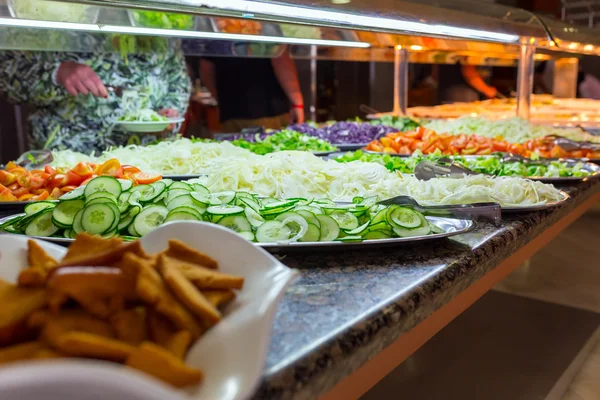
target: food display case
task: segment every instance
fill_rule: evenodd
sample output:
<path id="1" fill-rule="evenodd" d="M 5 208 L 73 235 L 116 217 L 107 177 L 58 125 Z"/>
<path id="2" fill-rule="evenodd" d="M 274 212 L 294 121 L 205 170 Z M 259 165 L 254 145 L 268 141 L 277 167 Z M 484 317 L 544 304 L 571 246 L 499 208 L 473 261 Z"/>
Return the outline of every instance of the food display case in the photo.
<path id="1" fill-rule="evenodd" d="M 524 10 L 493 4 L 477 7 L 465 0 L 356 0 L 341 2 L 321 0 L 8 0 L 0 5 L 0 50 L 51 51 L 78 53 L 155 53 L 179 45 L 185 54 L 197 56 L 275 58 L 290 47 L 293 58 L 311 60 L 311 107 L 316 103 L 316 71 L 318 59 L 394 63 L 394 109 L 386 119 L 293 125 L 278 132 L 239 133 L 231 143 L 179 137 L 145 145 L 133 143 L 91 155 L 62 149 L 25 154 L 0 170 L 0 283 L 12 291 L 2 298 L 20 319 L 0 326 L 11 347 L 0 347 L 7 361 L 71 356 L 81 358 L 64 369 L 63 379 L 50 373 L 55 364 L 24 365 L 0 374 L 0 387 L 19 383 L 44 393 L 69 375 L 76 384 L 104 371 L 117 388 L 136 388 L 175 399 L 184 394 L 192 399 L 347 399 L 359 397 L 529 257 L 600 200 L 600 168 L 588 160 L 599 154 L 597 138 L 579 129 L 563 130 L 535 125 L 529 122 L 560 123 L 550 117 L 559 110 L 570 123 L 595 122 L 596 103 L 574 99 L 578 54 L 600 54 L 595 33 L 552 21 Z M 408 65 L 414 63 L 518 66 L 516 99 L 454 105 L 449 109 L 412 110 L 407 107 Z M 406 117 L 413 116 L 447 119 L 473 113 L 490 117 L 483 128 L 458 126 L 453 133 Z M 532 96 L 535 60 L 554 62 L 554 98 Z M 87 332 L 61 313 L 68 299 L 92 326 Z M 108 364 L 83 364 L 86 358 L 100 358 L 143 371 L 141 376 Z M 36 341 L 23 344 L 19 333 L 23 325 Z M 159 133 L 174 122 L 164 115 Z M 30 295 L 27 311 L 16 300 Z M 66 318 L 69 326 L 51 327 Z M 337 151 L 359 149 L 341 156 Z"/>

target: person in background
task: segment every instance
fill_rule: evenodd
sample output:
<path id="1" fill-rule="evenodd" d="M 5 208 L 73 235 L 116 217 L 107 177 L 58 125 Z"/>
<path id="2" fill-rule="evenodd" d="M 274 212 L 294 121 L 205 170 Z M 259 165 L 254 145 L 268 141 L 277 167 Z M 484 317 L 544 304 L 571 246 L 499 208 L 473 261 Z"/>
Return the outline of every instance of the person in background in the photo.
<path id="1" fill-rule="evenodd" d="M 600 100 L 600 80 L 593 75 L 585 72 L 580 65 L 577 80 L 577 97 L 582 98 L 586 98 L 596 100 Z"/>
<path id="2" fill-rule="evenodd" d="M 218 102 L 222 129 L 225 133 L 236 133 L 246 128 L 262 126 L 268 129 L 280 129 L 292 123 L 303 123 L 305 119 L 303 97 L 300 89 L 296 67 L 287 48 L 282 55 L 276 58 L 229 58 L 225 57 L 203 58 L 200 65 L 200 75 L 203 83 Z"/>
<path id="3" fill-rule="evenodd" d="M 112 91 L 107 90 L 107 85 L 118 87 L 142 90 L 149 94 L 146 106 L 168 117 L 184 115 L 189 102 L 191 87 L 183 55 L 179 50 L 168 50 L 162 53 L 142 54 L 129 54 L 126 59 L 118 53 L 82 53 L 48 52 L 0 51 L 0 90 L 11 103 L 27 105 L 30 112 L 29 144 L 31 149 L 69 149 L 85 153 L 100 152 L 112 146 L 149 143 L 161 138 L 161 134 L 143 134 L 137 135 L 113 129 L 108 121 L 120 107 L 121 99 Z"/>
<path id="4" fill-rule="evenodd" d="M 442 102 L 446 103 L 461 102 L 471 102 L 480 100 L 484 98 L 490 99 L 498 96 L 498 91 L 495 87 L 488 85 L 476 67 L 472 65 L 445 65 L 440 68 L 440 93 Z"/>

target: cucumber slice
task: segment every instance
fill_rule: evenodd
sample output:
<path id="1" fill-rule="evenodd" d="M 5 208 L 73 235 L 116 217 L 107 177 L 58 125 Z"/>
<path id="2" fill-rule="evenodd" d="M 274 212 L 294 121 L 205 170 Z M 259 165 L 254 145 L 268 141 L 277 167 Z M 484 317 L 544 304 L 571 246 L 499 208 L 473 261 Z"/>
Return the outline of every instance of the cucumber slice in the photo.
<path id="1" fill-rule="evenodd" d="M 175 181 L 177 182 L 173 182 L 169 187 L 169 190 L 173 190 L 178 189 L 185 190 L 189 192 L 190 192 L 193 190 L 192 186 L 187 183 L 179 181 Z"/>
<path id="2" fill-rule="evenodd" d="M 221 219 L 218 223 L 219 225 L 224 226 L 236 232 L 252 232 L 252 227 L 249 221 L 245 217 L 241 216 L 228 216 Z"/>
<path id="3" fill-rule="evenodd" d="M 207 212 L 208 214 L 219 215 L 233 215 L 240 214 L 244 212 L 244 208 L 237 206 L 224 205 L 220 205 L 222 206 L 211 206 L 207 208 Z"/>
<path id="4" fill-rule="evenodd" d="M 93 193 L 98 192 L 110 192 L 116 199 L 121 194 L 122 190 L 121 184 L 116 178 L 107 176 L 101 176 L 92 179 L 85 187 L 84 194 L 86 198 L 90 197 Z"/>
<path id="5" fill-rule="evenodd" d="M 100 235 L 109 231 L 118 217 L 114 212 L 114 209 L 107 203 L 98 203 L 87 206 L 84 210 L 81 219 L 81 224 L 84 230 L 89 233 Z"/>
<path id="6" fill-rule="evenodd" d="M 366 233 L 363 237 L 365 240 L 369 240 L 388 239 L 392 237 L 386 233 L 382 231 L 371 231 Z"/>
<path id="7" fill-rule="evenodd" d="M 136 195 L 136 201 L 143 202 L 149 202 L 159 196 L 163 191 L 158 192 L 155 186 L 149 185 L 143 184 L 145 185 L 139 185 L 134 187 L 129 191 L 133 194 L 131 196 L 133 197 L 135 193 L 139 193 Z M 166 184 L 165 187 L 166 189 Z"/>
<path id="8" fill-rule="evenodd" d="M 252 208 L 255 212 L 259 212 L 261 208 L 260 204 L 253 199 L 255 198 L 250 197 L 248 198 L 240 198 L 239 201 L 241 204 L 238 205 L 249 207 Z"/>
<path id="9" fill-rule="evenodd" d="M 374 224 L 371 221 L 371 224 L 368 229 L 368 231 L 380 231 L 391 230 L 391 228 L 386 221 L 381 221 L 381 222 Z"/>
<path id="10" fill-rule="evenodd" d="M 271 210 L 281 208 L 281 209 L 286 208 L 287 208 L 296 204 L 298 202 L 295 200 L 285 200 L 287 201 L 283 201 L 271 202 L 263 206 L 263 210 L 268 211 L 266 210 Z"/>
<path id="11" fill-rule="evenodd" d="M 170 200 L 166 205 L 169 210 L 182 206 L 195 206 L 195 203 L 192 197 L 188 191 L 188 193 L 180 195 Z"/>
<path id="12" fill-rule="evenodd" d="M 393 231 L 397 236 L 402 237 L 406 237 L 423 236 L 427 235 L 431 233 L 431 228 L 428 223 L 426 226 L 419 227 L 414 229 L 410 229 L 399 227 L 395 227 L 394 226 Z"/>
<path id="13" fill-rule="evenodd" d="M 233 191 L 225 191 L 221 192 L 210 194 L 209 198 L 212 199 L 217 199 L 221 202 L 216 204 L 227 204 L 231 203 L 234 199 L 236 195 L 237 194 Z"/>
<path id="14" fill-rule="evenodd" d="M 434 224 L 428 222 L 431 228 L 431 232 L 434 234 L 441 234 L 446 232 L 445 230 Z"/>
<path id="15" fill-rule="evenodd" d="M 103 239 L 108 239 L 115 236 L 118 233 L 117 230 L 112 230 L 104 234 L 100 235 Z"/>
<path id="16" fill-rule="evenodd" d="M 25 214 L 30 215 L 31 215 L 42 210 L 50 208 L 54 208 L 56 205 L 56 203 L 49 201 L 36 201 L 38 202 L 33 202 L 25 206 L 24 210 Z"/>
<path id="17" fill-rule="evenodd" d="M 165 178 L 161 179 L 161 181 L 165 184 L 168 189 L 170 186 L 174 181 L 171 179 L 163 179 Z"/>
<path id="18" fill-rule="evenodd" d="M 189 220 L 198 221 L 199 219 L 197 215 L 196 214 L 184 211 L 176 211 L 180 209 L 177 209 L 177 210 L 173 212 L 169 212 L 164 222 L 165 223 L 175 221 Z"/>
<path id="19" fill-rule="evenodd" d="M 202 215 L 197 208 L 193 207 L 185 206 L 180 206 L 169 211 L 169 215 L 170 214 L 177 212 L 184 212 L 195 215 L 198 220 L 202 220 Z"/>
<path id="20" fill-rule="evenodd" d="M 292 205 L 282 208 L 280 207 L 266 210 L 263 208 L 260 212 L 262 216 L 274 216 L 290 211 L 294 209 L 294 205 L 292 203 Z"/>
<path id="21" fill-rule="evenodd" d="M 361 236 L 355 235 L 353 236 L 346 236 L 342 238 L 336 239 L 343 242 L 361 242 L 365 239 Z"/>
<path id="22" fill-rule="evenodd" d="M 320 200 L 316 200 L 313 202 L 317 204 L 315 205 L 332 206 L 336 206 L 336 203 L 329 199 L 318 199 Z"/>
<path id="23" fill-rule="evenodd" d="M 383 210 L 378 211 L 372 219 L 371 221 L 371 225 L 376 225 L 382 222 L 383 222 L 387 225 L 388 225 L 387 218 L 387 209 L 383 209 Z"/>
<path id="24" fill-rule="evenodd" d="M 73 234 L 73 233 L 72 229 L 65 229 L 63 232 L 63 237 L 67 239 L 71 239 Z"/>
<path id="25" fill-rule="evenodd" d="M 303 206 L 305 205 L 299 205 L 294 208 L 294 211 L 301 211 L 303 210 L 308 211 L 316 215 L 324 214 L 324 212 L 322 208 L 313 205 L 307 206 L 309 205 Z"/>
<path id="26" fill-rule="evenodd" d="M 267 198 L 262 199 L 263 206 L 265 206 L 271 203 L 280 202 L 280 201 L 271 197 L 267 197 Z"/>
<path id="27" fill-rule="evenodd" d="M 121 185 L 122 190 L 123 192 L 127 191 L 132 188 L 133 184 L 133 182 L 129 180 L 123 179 L 118 179 L 118 180 Z"/>
<path id="28" fill-rule="evenodd" d="M 52 221 L 52 212 L 45 210 L 35 216 L 27 226 L 25 230 L 25 234 L 29 236 L 49 237 L 55 234 L 59 229 L 59 228 L 54 225 Z"/>
<path id="29" fill-rule="evenodd" d="M 346 234 L 351 236 L 356 235 L 360 235 L 365 232 L 366 232 L 369 227 L 370 221 L 367 221 L 367 222 L 360 226 L 354 229 L 348 230 L 344 230 Z"/>
<path id="30" fill-rule="evenodd" d="M 321 224 L 320 229 L 321 232 L 320 241 L 332 241 L 336 239 L 340 234 L 340 228 L 337 222 L 331 216 L 323 215 L 316 215 Z"/>
<path id="31" fill-rule="evenodd" d="M 300 242 L 318 242 L 320 239 L 321 232 L 319 227 L 315 224 L 309 223 L 306 232 L 303 237 L 297 240 Z"/>
<path id="32" fill-rule="evenodd" d="M 102 191 L 98 191 L 93 193 L 89 196 L 87 196 L 85 201 L 87 205 L 90 201 L 100 198 L 108 200 L 116 204 L 117 204 L 118 200 L 119 199 L 112 194 L 113 193 Z"/>
<path id="33" fill-rule="evenodd" d="M 287 240 L 290 236 L 291 232 L 290 228 L 285 225 L 279 221 L 267 221 L 259 227 L 256 232 L 256 240 L 261 243 L 277 242 Z"/>
<path id="34" fill-rule="evenodd" d="M 402 207 L 395 205 L 388 207 L 387 215 L 387 219 L 388 223 L 394 227 L 398 227 L 402 228 L 411 229 L 421 226 L 422 222 L 421 218 L 419 213 L 412 209 L 406 207 Z"/>
<path id="35" fill-rule="evenodd" d="M 123 192 L 119 197 L 117 200 L 117 205 L 119 209 L 119 210 L 122 214 L 126 212 L 129 208 L 130 207 L 129 200 L 130 196 L 131 198 L 131 193 L 129 192 Z"/>
<path id="36" fill-rule="evenodd" d="M 84 209 L 80 209 L 75 215 L 72 228 L 74 233 L 77 234 L 84 232 L 83 226 L 82 225 L 82 221 L 83 213 Z"/>
<path id="37" fill-rule="evenodd" d="M 172 200 L 177 197 L 184 194 L 189 194 L 193 195 L 195 193 L 190 193 L 189 191 L 182 189 L 172 189 L 174 190 L 169 189 L 167 193 L 167 196 L 165 202 L 167 204 Z"/>
<path id="38" fill-rule="evenodd" d="M 239 235 L 245 239 L 252 242 L 255 241 L 255 237 L 254 233 L 250 232 L 238 232 L 238 236 Z"/>
<path id="39" fill-rule="evenodd" d="M 252 226 L 256 228 L 263 224 L 265 220 L 262 216 L 253 209 L 250 207 L 246 207 L 245 210 L 245 214 L 246 218 Z"/>
<path id="40" fill-rule="evenodd" d="M 135 229 L 135 227 L 134 223 L 130 223 L 130 224 L 127 229 L 127 233 L 131 236 L 138 237 L 140 236 Z M 134 220 L 135 222 L 135 219 Z"/>
<path id="41" fill-rule="evenodd" d="M 76 213 L 80 210 L 84 208 L 85 204 L 84 200 L 67 200 L 59 203 L 52 211 L 52 217 L 59 227 L 71 227 L 73 223 Z"/>
<path id="42" fill-rule="evenodd" d="M 135 217 L 128 214 L 119 221 L 117 228 L 118 231 L 121 231 L 125 229 L 133 222 L 134 218 Z"/>
<path id="43" fill-rule="evenodd" d="M 198 183 L 194 183 L 193 186 L 193 191 L 198 194 L 205 195 L 209 195 L 210 193 L 210 191 L 203 185 Z"/>
<path id="44" fill-rule="evenodd" d="M 281 222 L 286 226 L 290 227 L 292 237 L 289 240 L 292 242 L 298 240 L 304 236 L 308 228 L 308 222 L 300 214 L 293 212 L 288 212 L 279 215 L 274 219 Z"/>
<path id="45" fill-rule="evenodd" d="M 359 196 L 355 196 L 357 197 L 352 198 L 352 201 L 350 201 L 354 204 L 361 204 L 364 200 L 364 198 Z"/>
<path id="46" fill-rule="evenodd" d="M 85 186 L 79 186 L 73 190 L 64 194 L 60 197 L 59 196 L 58 200 L 66 200 L 79 199 L 84 197 Z"/>
<path id="47" fill-rule="evenodd" d="M 356 229 L 358 227 L 359 223 L 358 219 L 355 215 L 350 212 L 346 211 L 335 211 L 328 215 L 336 221 L 341 229 L 348 230 Z"/>
<path id="48" fill-rule="evenodd" d="M 143 236 L 162 224 L 166 218 L 169 211 L 166 207 L 155 205 L 144 208 L 136 217 L 133 224 L 135 230 L 139 236 Z"/>
<path id="49" fill-rule="evenodd" d="M 313 213 L 309 211 L 305 210 L 300 210 L 294 209 L 294 212 L 296 212 L 300 215 L 307 220 L 308 223 L 313 224 L 320 228 L 320 222 L 316 215 Z"/>
<path id="50" fill-rule="evenodd" d="M 197 192 L 193 192 L 189 194 L 196 203 L 197 204 L 202 207 L 208 207 L 209 204 L 210 206 L 210 201 L 209 197 L 205 194 L 195 193 Z"/>

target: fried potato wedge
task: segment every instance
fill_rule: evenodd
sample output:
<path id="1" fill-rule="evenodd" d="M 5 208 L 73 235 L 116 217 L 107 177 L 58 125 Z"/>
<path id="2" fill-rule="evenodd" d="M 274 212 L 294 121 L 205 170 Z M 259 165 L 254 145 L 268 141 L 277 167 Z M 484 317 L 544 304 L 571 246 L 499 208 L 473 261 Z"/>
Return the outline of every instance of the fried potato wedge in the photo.
<path id="1" fill-rule="evenodd" d="M 122 243 L 122 238 L 115 237 L 108 239 L 104 239 L 98 236 L 92 235 L 85 233 L 79 233 L 76 237 L 74 242 L 69 247 L 67 253 L 61 262 L 62 263 L 68 263 L 74 260 L 78 260 L 99 253 L 103 253 L 119 247 Z M 75 264 L 78 265 L 90 265 L 88 264 Z"/>
<path id="2" fill-rule="evenodd" d="M 150 309 L 147 313 L 147 324 L 149 335 L 151 340 L 161 346 L 166 348 L 167 345 L 172 336 L 176 333 L 177 330 L 172 322 L 155 311 Z"/>
<path id="3" fill-rule="evenodd" d="M 91 252 L 89 251 L 83 254 L 64 259 L 59 263 L 59 267 L 78 266 L 110 266 L 119 262 L 126 253 L 132 253 L 145 257 L 145 253 L 141 245 L 140 241 L 134 241 L 125 244 L 113 245 L 107 249 L 101 252 Z M 75 244 L 77 240 L 73 243 Z"/>
<path id="4" fill-rule="evenodd" d="M 188 349 L 191 344 L 193 339 L 192 334 L 188 331 L 179 331 L 171 336 L 164 347 L 176 357 L 181 360 L 183 359 Z"/>
<path id="5" fill-rule="evenodd" d="M 115 334 L 111 326 L 108 322 L 95 317 L 82 310 L 75 309 L 69 310 L 62 310 L 58 315 L 45 310 L 39 310 L 35 312 L 29 317 L 28 322 L 29 327 L 38 329 L 42 329 L 51 321 L 61 327 L 63 331 L 74 331 L 85 332 L 109 338 L 114 338 Z"/>
<path id="6" fill-rule="evenodd" d="M 218 268 L 218 262 L 209 256 L 190 247 L 181 241 L 174 239 L 170 239 L 169 242 L 168 249 L 163 253 L 166 255 L 173 258 L 190 263 L 200 265 L 212 269 Z"/>
<path id="7" fill-rule="evenodd" d="M 59 336 L 56 342 L 56 348 L 60 351 L 70 356 L 87 357 L 115 361 L 123 362 L 135 351 L 135 347 L 121 341 L 83 332 L 68 332 Z"/>
<path id="8" fill-rule="evenodd" d="M 21 286 L 36 287 L 42 287 L 45 285 L 47 276 L 50 271 L 57 266 L 58 262 L 44 251 L 45 250 L 34 240 L 28 240 L 28 259 L 29 267 L 20 272 L 18 279 L 18 284 Z"/>
<path id="9" fill-rule="evenodd" d="M 233 300 L 237 296 L 233 290 L 226 289 L 228 290 L 201 290 L 202 295 L 215 307 L 219 307 Z"/>
<path id="10" fill-rule="evenodd" d="M 138 308 L 119 311 L 113 314 L 110 319 L 110 323 L 118 339 L 132 345 L 138 345 L 148 339 L 148 330 L 146 320 L 146 309 L 142 307 L 136 307 Z"/>
<path id="11" fill-rule="evenodd" d="M 156 345 L 149 342 L 145 342 L 138 347 L 129 357 L 126 362 L 128 366 L 136 369 L 158 378 L 177 387 L 183 387 L 199 383 L 203 380 L 203 375 L 202 371 L 187 366 L 175 356 L 168 351 Z"/>
<path id="12" fill-rule="evenodd" d="M 158 258 L 164 260 L 174 267 L 180 270 L 183 275 L 197 287 L 200 289 L 241 289 L 243 285 L 244 281 L 243 277 L 223 273 L 210 269 L 206 268 L 170 257 L 162 255 Z"/>
<path id="13" fill-rule="evenodd" d="M 16 341 L 23 341 L 22 337 L 27 331 L 27 318 L 35 311 L 42 308 L 45 304 L 45 290 L 41 288 L 26 288 L 18 287 L 0 280 L 0 345 L 5 345 L 13 343 Z"/>
<path id="14" fill-rule="evenodd" d="M 162 254 L 158 259 L 158 268 L 162 276 L 166 283 L 178 299 L 194 314 L 208 321 L 211 325 L 217 322 L 222 318 L 221 314 L 200 292 L 183 274 L 182 272 L 170 263 L 170 258 Z"/>
<path id="15" fill-rule="evenodd" d="M 38 341 L 33 341 L 0 349 L 0 365 L 11 362 L 24 360 L 31 359 L 35 353 L 47 347 L 42 342 Z"/>

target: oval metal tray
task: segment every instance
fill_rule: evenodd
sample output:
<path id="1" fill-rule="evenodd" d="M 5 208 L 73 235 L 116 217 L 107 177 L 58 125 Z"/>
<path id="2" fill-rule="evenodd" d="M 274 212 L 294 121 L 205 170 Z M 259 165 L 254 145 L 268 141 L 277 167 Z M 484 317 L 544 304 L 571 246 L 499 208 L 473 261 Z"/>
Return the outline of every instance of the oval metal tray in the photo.
<path id="1" fill-rule="evenodd" d="M 323 242 L 298 242 L 286 244 L 278 243 L 253 243 L 256 245 L 264 248 L 268 250 L 302 249 L 302 248 L 347 247 L 365 246 L 369 245 L 374 246 L 379 246 L 438 239 L 445 238 L 469 232 L 475 227 L 475 221 L 455 219 L 440 217 L 433 217 L 427 216 L 426 218 L 445 232 L 442 233 L 412 237 L 398 238 L 367 240 L 360 242 L 343 242 L 339 241 Z M 41 237 L 33 236 L 36 238 L 59 244 L 67 245 L 75 240 L 59 237 Z M 0 219 L 0 225 L 6 222 L 24 214 L 17 214 Z"/>

